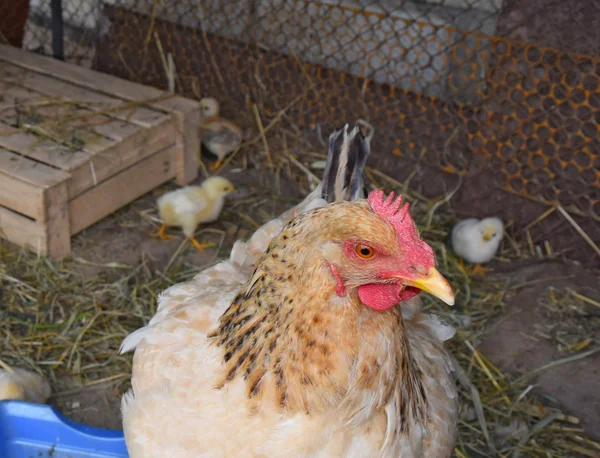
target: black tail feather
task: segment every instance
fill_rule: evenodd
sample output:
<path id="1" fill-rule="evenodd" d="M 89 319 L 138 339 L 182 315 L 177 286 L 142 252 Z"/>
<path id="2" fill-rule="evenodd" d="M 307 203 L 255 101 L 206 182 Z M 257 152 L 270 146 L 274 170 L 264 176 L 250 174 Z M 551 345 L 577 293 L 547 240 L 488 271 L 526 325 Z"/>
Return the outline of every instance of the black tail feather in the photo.
<path id="1" fill-rule="evenodd" d="M 351 201 L 364 198 L 364 179 L 363 174 L 367 158 L 370 152 L 370 143 L 361 132 L 357 125 L 350 132 L 347 123 L 343 128 L 335 130 L 329 137 L 328 155 L 322 183 L 322 196 L 328 203 L 346 200 Z"/>

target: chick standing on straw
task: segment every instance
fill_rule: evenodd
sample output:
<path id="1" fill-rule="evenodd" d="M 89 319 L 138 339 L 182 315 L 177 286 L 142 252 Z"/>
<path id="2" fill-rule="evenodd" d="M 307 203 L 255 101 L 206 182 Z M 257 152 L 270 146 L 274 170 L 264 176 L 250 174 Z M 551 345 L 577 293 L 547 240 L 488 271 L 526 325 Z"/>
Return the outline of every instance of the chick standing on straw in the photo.
<path id="1" fill-rule="evenodd" d="M 200 243 L 193 237 L 198 225 L 215 221 L 219 216 L 223 207 L 226 196 L 236 191 L 234 185 L 227 179 L 217 176 L 212 176 L 205 180 L 201 186 L 188 186 L 167 193 L 157 198 L 157 204 L 162 224 L 161 228 L 155 236 L 163 240 L 168 240 L 172 237 L 166 233 L 167 227 L 172 226 L 181 227 L 185 236 L 196 249 L 201 252 L 206 248 L 215 245 L 211 243 Z"/>
<path id="2" fill-rule="evenodd" d="M 219 116 L 219 102 L 213 98 L 204 98 L 199 102 L 202 119 L 200 129 L 200 134 L 202 142 L 212 154 L 216 155 L 218 160 L 211 166 L 211 171 L 216 171 L 220 166 L 227 155 L 235 151 L 240 147 L 243 136 L 242 130 L 234 123 Z"/>

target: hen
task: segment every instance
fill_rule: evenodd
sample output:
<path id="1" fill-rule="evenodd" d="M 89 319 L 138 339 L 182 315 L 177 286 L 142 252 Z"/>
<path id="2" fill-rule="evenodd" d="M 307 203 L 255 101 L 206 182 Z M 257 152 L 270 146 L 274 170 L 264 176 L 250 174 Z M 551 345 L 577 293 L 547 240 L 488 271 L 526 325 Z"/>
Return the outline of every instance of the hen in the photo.
<path id="1" fill-rule="evenodd" d="M 369 147 L 357 128 L 349 132 L 347 126 L 331 136 L 323 184 L 297 206 L 260 228 L 247 243 L 237 242 L 228 260 L 198 274 L 193 280 L 171 287 L 159 297 L 157 313 L 148 325 L 125 338 L 121 351 L 135 350 L 131 391 L 124 395 L 122 406 L 125 437 L 131 457 L 358 457 L 449 458 L 455 443 L 457 397 L 449 360 L 442 343 L 455 333 L 434 317 L 420 313 L 419 290 L 425 290 L 452 305 L 455 300 L 451 288 L 435 268 L 433 250 L 420 239 L 406 206 L 376 190 L 363 200 L 362 173 Z"/>

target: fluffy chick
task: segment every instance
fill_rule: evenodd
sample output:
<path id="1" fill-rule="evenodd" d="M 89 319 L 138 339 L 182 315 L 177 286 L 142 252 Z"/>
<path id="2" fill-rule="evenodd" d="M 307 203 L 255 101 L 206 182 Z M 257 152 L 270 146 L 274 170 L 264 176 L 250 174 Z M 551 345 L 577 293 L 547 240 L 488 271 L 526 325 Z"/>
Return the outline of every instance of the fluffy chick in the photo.
<path id="1" fill-rule="evenodd" d="M 489 217 L 479 220 L 474 218 L 463 220 L 458 223 L 453 227 L 451 237 L 451 243 L 453 251 L 465 260 L 470 263 L 482 264 L 491 261 L 496 254 L 504 234 L 504 226 L 502 221 L 496 217 Z"/>
<path id="2" fill-rule="evenodd" d="M 215 244 L 209 243 L 200 243 L 193 237 L 197 227 L 200 223 L 208 223 L 217 220 L 223 207 L 225 198 L 229 194 L 235 192 L 235 187 L 230 181 L 222 177 L 214 176 L 207 179 L 199 186 L 188 186 L 165 194 L 157 199 L 158 210 L 163 223 L 156 236 L 164 240 L 168 240 L 172 237 L 166 234 L 167 227 L 172 226 L 181 227 L 184 234 L 196 249 L 201 252 L 206 248 Z"/>
<path id="3" fill-rule="evenodd" d="M 199 101 L 201 116 L 200 135 L 203 143 L 211 153 L 217 156 L 218 160 L 211 166 L 211 170 L 214 171 L 219 168 L 226 156 L 240 147 L 243 135 L 241 129 L 235 124 L 219 116 L 219 102 L 213 98 L 204 98 Z"/>
<path id="4" fill-rule="evenodd" d="M 42 376 L 34 372 L 18 368 L 8 368 L 4 369 L 0 369 L 0 400 L 19 400 L 38 403 L 45 403 L 51 394 L 51 389 L 46 379 Z"/>

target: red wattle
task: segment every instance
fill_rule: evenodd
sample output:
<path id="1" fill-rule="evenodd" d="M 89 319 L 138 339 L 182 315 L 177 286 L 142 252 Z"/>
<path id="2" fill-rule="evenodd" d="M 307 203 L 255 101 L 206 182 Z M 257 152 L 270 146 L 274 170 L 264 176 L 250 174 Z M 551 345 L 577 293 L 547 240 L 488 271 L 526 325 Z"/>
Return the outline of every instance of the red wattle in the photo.
<path id="1" fill-rule="evenodd" d="M 412 287 L 404 287 L 399 284 L 367 284 L 359 287 L 358 290 L 359 297 L 362 303 L 378 311 L 384 311 L 390 309 L 400 302 L 405 301 L 419 294 L 420 289 Z"/>

